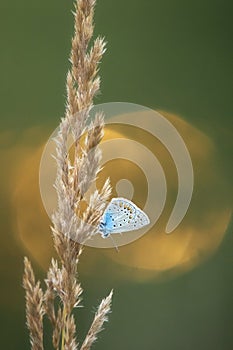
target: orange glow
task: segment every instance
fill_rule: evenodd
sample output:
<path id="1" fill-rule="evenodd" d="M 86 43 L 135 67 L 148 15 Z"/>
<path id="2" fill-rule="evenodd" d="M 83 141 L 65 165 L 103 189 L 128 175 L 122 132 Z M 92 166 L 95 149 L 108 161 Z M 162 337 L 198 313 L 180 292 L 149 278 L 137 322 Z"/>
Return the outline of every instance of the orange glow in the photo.
<path id="1" fill-rule="evenodd" d="M 231 213 L 231 206 L 228 197 L 228 184 L 224 182 L 222 171 L 218 166 L 217 157 L 214 145 L 207 136 L 177 116 L 163 113 L 175 126 L 183 138 L 189 150 L 193 163 L 194 168 L 195 184 L 193 198 L 189 209 L 183 221 L 171 235 L 165 235 L 164 229 L 175 199 L 177 184 L 176 170 L 171 158 L 164 146 L 157 141 L 152 140 L 150 135 L 145 134 L 140 141 L 154 153 L 162 165 L 167 178 L 168 186 L 168 196 L 164 212 L 153 228 L 143 237 L 131 244 L 120 248 L 120 253 L 116 254 L 114 250 L 102 249 L 91 255 L 93 259 L 97 259 L 103 254 L 108 258 L 120 265 L 135 268 L 134 272 L 130 271 L 124 278 L 142 279 L 147 278 L 160 278 L 167 273 L 172 274 L 182 273 L 196 266 L 217 249 L 223 238 Z M 10 188 L 15 215 L 15 234 L 23 246 L 43 267 L 47 267 L 50 259 L 53 254 L 52 241 L 49 227 L 50 221 L 42 205 L 40 196 L 38 180 L 39 164 L 43 147 L 31 146 L 33 142 L 33 131 L 24 134 L 24 141 L 12 147 L 8 157 L 15 157 L 17 161 L 12 168 L 13 177 L 9 180 L 14 183 Z M 113 188 L 121 177 L 121 169 L 124 168 L 135 188 L 134 197 L 143 206 L 146 195 L 146 184 L 144 175 L 138 167 L 131 163 L 123 160 L 117 160 L 105 166 L 97 182 L 97 187 L 103 182 L 106 176 L 110 176 Z M 117 137 L 127 136 L 119 127 L 107 128 L 105 135 L 105 140 Z M 35 134 L 42 139 L 47 132 L 38 129 Z M 129 129 L 129 135 L 134 135 L 133 131 Z M 116 195 L 115 189 L 112 196 Z"/>

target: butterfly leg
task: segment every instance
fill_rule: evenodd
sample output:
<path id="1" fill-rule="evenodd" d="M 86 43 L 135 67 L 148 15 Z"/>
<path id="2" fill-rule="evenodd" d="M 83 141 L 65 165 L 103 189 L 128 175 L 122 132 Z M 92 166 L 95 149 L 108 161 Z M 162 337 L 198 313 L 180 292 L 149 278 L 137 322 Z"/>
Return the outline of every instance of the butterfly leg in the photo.
<path id="1" fill-rule="evenodd" d="M 110 233 L 110 237 L 117 252 L 119 252 L 119 251 L 118 247 L 113 239 L 113 238 Z"/>

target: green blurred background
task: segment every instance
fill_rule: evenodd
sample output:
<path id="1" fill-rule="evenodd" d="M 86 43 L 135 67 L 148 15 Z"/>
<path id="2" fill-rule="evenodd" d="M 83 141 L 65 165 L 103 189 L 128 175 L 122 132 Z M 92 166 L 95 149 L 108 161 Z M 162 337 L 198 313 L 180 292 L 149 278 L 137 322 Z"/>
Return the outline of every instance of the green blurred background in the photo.
<path id="1" fill-rule="evenodd" d="M 232 196 L 232 106 L 233 77 L 232 18 L 233 3 L 229 0 L 186 1 L 182 0 L 99 0 L 96 9 L 96 33 L 105 35 L 109 47 L 101 66 L 102 87 L 96 103 L 119 101 L 131 102 L 174 113 L 207 135 L 212 141 L 218 151 L 217 163 L 225 175 L 219 179 L 219 187 L 223 182 L 227 184 L 226 192 L 228 207 Z M 2 349 L 30 349 L 24 314 L 24 295 L 21 285 L 23 255 L 29 255 L 38 277 L 44 279 L 45 272 L 40 263 L 18 237 L 14 196 L 19 178 L 18 166 L 28 155 L 28 149 L 42 145 L 56 126 L 64 111 L 65 95 L 65 83 L 73 24 L 71 12 L 73 1 L 61 0 L 39 1 L 32 0 L 0 1 L 1 70 L 1 165 L 1 270 L 0 325 Z M 223 240 L 217 250 L 206 259 L 191 269 L 168 278 L 127 278 L 123 267 L 109 259 L 100 250 L 96 253 L 90 248 L 86 250 L 80 267 L 81 279 L 85 290 L 84 299 L 85 308 L 77 309 L 79 336 L 82 340 L 93 315 L 93 308 L 113 286 L 115 290 L 113 309 L 108 325 L 93 348 L 98 349 L 168 350 L 172 349 L 229 350 L 233 348 L 233 292 L 232 223 L 230 223 Z M 138 263 L 138 268 L 125 267 L 129 275 L 143 274 Z M 92 254 L 99 255 L 95 260 L 95 265 L 90 267 L 89 258 Z M 29 184 L 29 188 L 39 186 L 36 182 Z M 44 130 L 33 132 L 28 135 L 27 130 Z M 46 335 L 46 350 L 50 348 Z M 225 205 L 220 198 L 219 205 Z"/>

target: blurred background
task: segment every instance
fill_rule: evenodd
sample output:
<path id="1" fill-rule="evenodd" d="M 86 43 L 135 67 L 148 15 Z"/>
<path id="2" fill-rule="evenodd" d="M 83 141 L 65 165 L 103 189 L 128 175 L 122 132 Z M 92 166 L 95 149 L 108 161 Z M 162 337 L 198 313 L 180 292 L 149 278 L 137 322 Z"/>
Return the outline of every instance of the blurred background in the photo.
<path id="1" fill-rule="evenodd" d="M 83 302 L 84 308 L 77 309 L 78 337 L 82 340 L 92 319 L 95 308 L 112 287 L 115 291 L 112 314 L 106 328 L 93 348 L 98 349 L 148 350 L 193 349 L 229 350 L 233 348 L 233 262 L 232 251 L 233 245 L 231 213 L 232 209 L 232 107 L 233 76 L 232 21 L 233 3 L 229 0 L 186 1 L 182 0 L 117 0 L 99 0 L 97 4 L 95 33 L 106 36 L 108 48 L 101 65 L 102 89 L 94 103 L 122 101 L 144 105 L 159 111 L 172 122 L 184 139 L 193 159 L 195 182 L 193 200 L 185 219 L 172 235 L 165 235 L 164 228 L 176 198 L 177 182 L 174 164 L 158 140 L 149 140 L 147 134 L 140 140 L 156 154 L 166 174 L 168 183 L 168 196 L 164 213 L 150 232 L 132 244 L 122 247 L 119 254 L 112 250 L 85 248 L 80 265 L 80 278 L 84 289 Z M 41 0 L 0 1 L 1 70 L 1 120 L 0 143 L 1 167 L 1 223 L 0 270 L 1 274 L 0 315 L 1 349 L 29 349 L 29 338 L 25 324 L 24 297 L 22 286 L 23 256 L 29 255 L 38 278 L 43 280 L 51 258 L 54 254 L 49 227 L 50 222 L 41 202 L 38 180 L 39 162 L 45 142 L 56 127 L 64 111 L 65 95 L 65 81 L 73 26 L 72 1 Z M 144 175 L 133 164 L 118 160 L 119 164 L 107 164 L 100 177 L 110 176 L 113 187 L 123 175 L 134 184 L 134 200 L 139 206 L 145 202 L 146 186 Z M 119 129 L 106 131 L 106 138 L 120 137 L 126 132 Z M 49 340 L 49 328 L 46 323 L 45 338 L 46 349 L 52 349 Z"/>

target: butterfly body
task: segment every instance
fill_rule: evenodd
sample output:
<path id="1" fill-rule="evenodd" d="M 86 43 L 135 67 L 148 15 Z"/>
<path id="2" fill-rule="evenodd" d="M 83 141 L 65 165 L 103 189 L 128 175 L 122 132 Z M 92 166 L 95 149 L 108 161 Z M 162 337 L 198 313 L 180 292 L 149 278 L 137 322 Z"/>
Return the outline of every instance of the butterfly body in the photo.
<path id="1" fill-rule="evenodd" d="M 127 199 L 118 197 L 120 198 L 113 198 L 107 207 L 104 213 L 99 226 L 99 231 L 103 238 L 107 238 L 110 234 L 127 232 L 139 229 L 149 224 L 150 221 L 147 215 L 131 201 Z"/>

